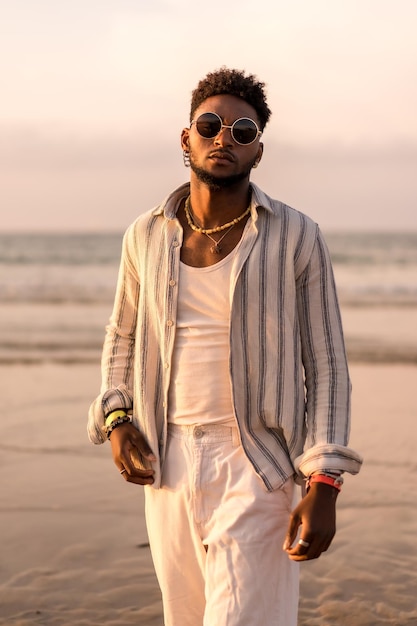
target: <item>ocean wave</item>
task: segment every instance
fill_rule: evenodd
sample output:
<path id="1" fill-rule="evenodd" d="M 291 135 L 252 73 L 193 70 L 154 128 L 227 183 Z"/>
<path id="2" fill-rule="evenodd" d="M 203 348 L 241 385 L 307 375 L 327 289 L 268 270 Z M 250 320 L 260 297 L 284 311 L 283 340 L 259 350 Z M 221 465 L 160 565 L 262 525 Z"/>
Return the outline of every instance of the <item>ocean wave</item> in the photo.
<path id="1" fill-rule="evenodd" d="M 45 268 L 33 267 L 25 271 L 15 266 L 7 273 L 0 265 L 0 303 L 39 303 L 49 304 L 76 303 L 80 304 L 109 303 L 113 302 L 117 281 L 117 267 L 104 268 L 96 266 L 83 267 L 76 271 L 68 266 L 59 268 L 55 267 Z M 415 271 L 393 273 L 392 271 L 369 276 L 365 273 L 352 273 L 335 268 L 335 278 L 340 301 L 345 303 L 370 304 L 395 304 L 399 306 L 417 303 L 417 266 Z"/>
<path id="2" fill-rule="evenodd" d="M 117 281 L 117 274 L 118 268 L 114 266 L 102 266 L 94 265 L 75 267 L 66 265 L 60 266 L 48 266 L 34 265 L 27 268 L 15 265 L 8 267 L 0 265 L 0 301 L 10 303 L 14 302 L 41 303 L 90 303 L 109 302 L 113 300 Z"/>
<path id="3" fill-rule="evenodd" d="M 116 286 L 122 237 L 120 233 L 110 234 L 48 234 L 22 235 L 0 234 L 0 302 L 13 303 L 47 303 L 54 304 L 75 303 L 82 304 L 109 303 L 113 300 Z M 335 233 L 326 235 L 333 262 L 340 302 L 355 305 L 389 305 L 406 306 L 417 303 L 417 233 Z"/>
<path id="4" fill-rule="evenodd" d="M 118 265 L 120 256 L 122 237 L 121 233 L 101 234 L 86 233 L 76 234 L 8 234 L 0 233 L 0 264 L 11 266 L 15 265 L 28 267 L 33 265 L 48 266 L 61 266 Z"/>
<path id="5" fill-rule="evenodd" d="M 334 266 L 349 266 L 358 268 L 381 267 L 417 267 L 417 232 L 411 232 L 407 233 L 397 232 L 378 233 L 362 232 L 356 233 L 333 233 L 325 235 Z"/>

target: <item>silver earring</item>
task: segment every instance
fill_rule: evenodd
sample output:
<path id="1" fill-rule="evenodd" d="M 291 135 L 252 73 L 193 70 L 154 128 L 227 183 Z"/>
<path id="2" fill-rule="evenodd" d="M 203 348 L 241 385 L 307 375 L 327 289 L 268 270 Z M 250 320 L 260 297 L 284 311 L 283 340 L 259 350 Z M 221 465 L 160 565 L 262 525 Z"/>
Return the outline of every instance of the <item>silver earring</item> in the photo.
<path id="1" fill-rule="evenodd" d="M 184 166 L 186 167 L 190 167 L 190 155 L 189 151 L 185 150 L 183 150 L 183 158 Z"/>
<path id="2" fill-rule="evenodd" d="M 259 164 L 259 161 L 256 161 L 253 165 L 253 167 L 252 165 L 253 169 L 257 168 Z"/>

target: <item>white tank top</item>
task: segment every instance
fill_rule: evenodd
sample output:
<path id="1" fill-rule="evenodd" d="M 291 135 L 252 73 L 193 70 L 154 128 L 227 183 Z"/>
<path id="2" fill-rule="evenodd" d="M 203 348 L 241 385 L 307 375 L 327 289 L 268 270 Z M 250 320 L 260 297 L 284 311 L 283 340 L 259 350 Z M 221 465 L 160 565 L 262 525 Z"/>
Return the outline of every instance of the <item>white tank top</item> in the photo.
<path id="1" fill-rule="evenodd" d="M 235 423 L 232 401 L 229 367 L 230 285 L 231 267 L 234 255 L 239 246 L 240 242 L 232 252 L 220 262 L 208 267 L 198 268 L 180 263 L 179 293 L 176 329 L 168 403 L 168 422 L 183 425 L 213 423 Z"/>

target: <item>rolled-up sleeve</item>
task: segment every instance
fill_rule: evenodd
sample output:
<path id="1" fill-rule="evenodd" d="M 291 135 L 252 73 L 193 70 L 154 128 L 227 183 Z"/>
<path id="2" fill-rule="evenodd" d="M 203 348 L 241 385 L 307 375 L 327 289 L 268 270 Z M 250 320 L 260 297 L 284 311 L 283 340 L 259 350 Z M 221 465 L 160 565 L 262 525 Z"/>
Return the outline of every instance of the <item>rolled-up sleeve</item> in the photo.
<path id="1" fill-rule="evenodd" d="M 361 456 L 347 446 L 350 432 L 351 394 L 351 384 L 349 374 L 340 313 L 330 255 L 320 231 L 318 231 L 316 242 L 308 265 L 299 279 L 297 287 L 297 301 L 301 338 L 306 391 L 306 439 L 303 453 L 295 459 L 296 470 L 306 476 L 316 471 L 327 469 L 357 474 L 362 462 Z"/>
<path id="2" fill-rule="evenodd" d="M 127 231 L 123 239 L 121 260 L 113 309 L 106 331 L 101 361 L 102 383 L 100 393 L 90 406 L 88 417 L 87 431 L 90 442 L 98 444 L 103 443 L 106 439 L 104 427 L 105 418 L 112 410 L 120 409 L 131 410 L 133 406 L 133 377 L 138 300 L 139 296 L 139 282 L 138 273 L 134 265 L 130 251 L 135 244 L 133 224 Z"/>

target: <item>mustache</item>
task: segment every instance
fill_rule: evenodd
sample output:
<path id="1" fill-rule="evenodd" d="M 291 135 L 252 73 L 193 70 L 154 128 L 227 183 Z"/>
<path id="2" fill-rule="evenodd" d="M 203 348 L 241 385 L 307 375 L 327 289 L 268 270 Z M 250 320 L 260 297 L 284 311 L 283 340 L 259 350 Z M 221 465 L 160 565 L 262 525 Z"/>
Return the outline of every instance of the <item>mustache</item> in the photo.
<path id="1" fill-rule="evenodd" d="M 226 159 L 232 162 L 236 161 L 235 160 L 234 154 L 225 149 L 218 149 L 211 151 L 209 154 L 209 158 L 215 157 L 222 158 Z"/>

